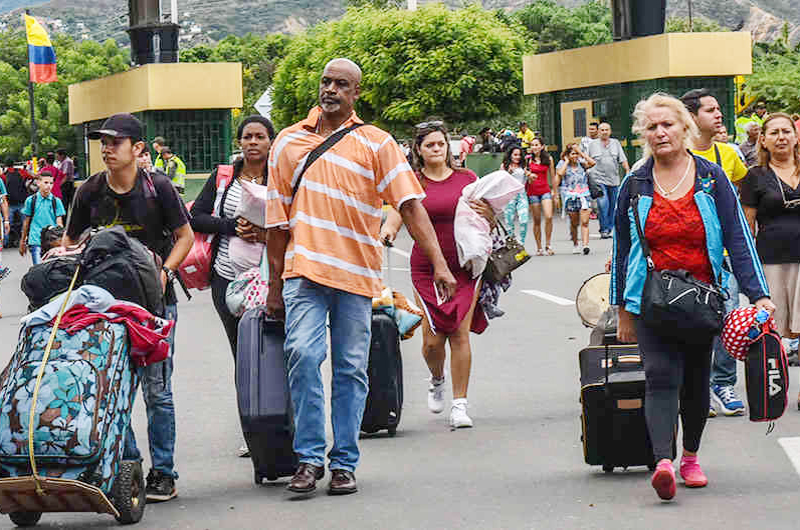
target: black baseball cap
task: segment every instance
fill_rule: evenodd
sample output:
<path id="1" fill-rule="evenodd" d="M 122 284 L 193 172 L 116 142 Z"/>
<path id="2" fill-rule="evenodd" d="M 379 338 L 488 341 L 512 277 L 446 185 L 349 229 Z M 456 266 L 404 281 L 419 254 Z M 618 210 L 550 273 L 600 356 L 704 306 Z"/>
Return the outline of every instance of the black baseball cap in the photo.
<path id="1" fill-rule="evenodd" d="M 766 108 L 766 105 L 764 101 L 760 101 L 756 104 L 755 108 Z"/>
<path id="2" fill-rule="evenodd" d="M 98 130 L 92 131 L 88 134 L 88 138 L 92 140 L 96 140 L 100 139 L 102 135 L 108 135 L 114 137 L 130 138 L 134 142 L 141 140 L 143 136 L 143 130 L 141 122 L 132 114 L 124 113 L 120 113 L 109 117 Z"/>

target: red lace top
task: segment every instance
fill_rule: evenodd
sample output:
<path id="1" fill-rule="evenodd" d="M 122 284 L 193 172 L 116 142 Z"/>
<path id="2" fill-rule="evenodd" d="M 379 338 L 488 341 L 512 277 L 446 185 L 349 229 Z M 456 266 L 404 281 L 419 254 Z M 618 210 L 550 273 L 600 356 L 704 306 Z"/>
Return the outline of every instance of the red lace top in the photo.
<path id="1" fill-rule="evenodd" d="M 679 269 L 688 270 L 695 278 L 711 284 L 712 268 L 708 257 L 704 225 L 698 208 L 694 200 L 694 191 L 692 188 L 685 196 L 674 201 L 669 200 L 654 192 L 654 200 L 646 222 L 645 236 L 651 248 L 652 257 L 656 270 Z"/>

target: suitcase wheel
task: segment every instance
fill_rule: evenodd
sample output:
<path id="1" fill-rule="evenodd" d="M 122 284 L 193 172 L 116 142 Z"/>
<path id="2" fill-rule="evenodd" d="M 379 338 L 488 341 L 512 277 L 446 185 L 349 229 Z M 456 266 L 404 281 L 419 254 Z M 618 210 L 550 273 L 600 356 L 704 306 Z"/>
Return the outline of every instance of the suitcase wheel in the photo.
<path id="1" fill-rule="evenodd" d="M 612 465 L 603 465 L 602 468 L 605 473 L 613 473 L 614 469 L 614 466 Z"/>
<path id="2" fill-rule="evenodd" d="M 21 527 L 28 527 L 36 525 L 39 521 L 42 515 L 42 512 L 10 512 L 9 516 L 11 520 L 16 526 Z"/>
<path id="3" fill-rule="evenodd" d="M 654 472 L 656 468 L 656 465 L 654 464 L 650 464 L 646 467 L 648 467 L 649 471 Z"/>
<path id="4" fill-rule="evenodd" d="M 120 469 L 112 490 L 112 501 L 120 516 L 115 518 L 122 524 L 132 524 L 140 521 L 144 512 L 146 501 L 146 495 L 144 479 L 141 463 L 133 460 L 125 460 L 120 463 Z"/>

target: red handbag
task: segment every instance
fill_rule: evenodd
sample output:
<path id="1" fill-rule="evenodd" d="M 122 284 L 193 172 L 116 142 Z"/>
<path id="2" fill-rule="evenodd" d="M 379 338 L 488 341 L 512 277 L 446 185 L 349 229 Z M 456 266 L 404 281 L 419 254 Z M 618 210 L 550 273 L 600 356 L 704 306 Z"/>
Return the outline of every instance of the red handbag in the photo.
<path id="1" fill-rule="evenodd" d="M 210 288 L 211 269 L 213 252 L 213 242 L 216 234 L 208 234 L 195 232 L 193 245 L 190 251 L 178 269 L 179 274 L 186 287 L 201 290 Z M 233 165 L 219 165 L 217 171 L 216 178 L 217 198 L 215 202 L 213 215 L 219 216 L 219 212 L 222 195 L 233 177 Z M 186 204 L 187 210 L 191 210 L 194 201 Z"/>

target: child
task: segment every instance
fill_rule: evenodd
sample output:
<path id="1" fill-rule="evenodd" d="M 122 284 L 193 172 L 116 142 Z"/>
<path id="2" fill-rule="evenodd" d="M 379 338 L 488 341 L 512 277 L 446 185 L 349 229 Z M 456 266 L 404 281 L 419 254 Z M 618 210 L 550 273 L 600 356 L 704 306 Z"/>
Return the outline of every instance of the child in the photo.
<path id="1" fill-rule="evenodd" d="M 24 256 L 28 247 L 30 247 L 33 266 L 41 262 L 41 237 L 42 229 L 51 225 L 63 226 L 63 218 L 66 214 L 62 201 L 51 193 L 54 180 L 53 176 L 48 170 L 43 170 L 37 179 L 38 189 L 37 193 L 27 198 L 21 212 L 25 217 L 19 249 L 20 255 Z"/>

